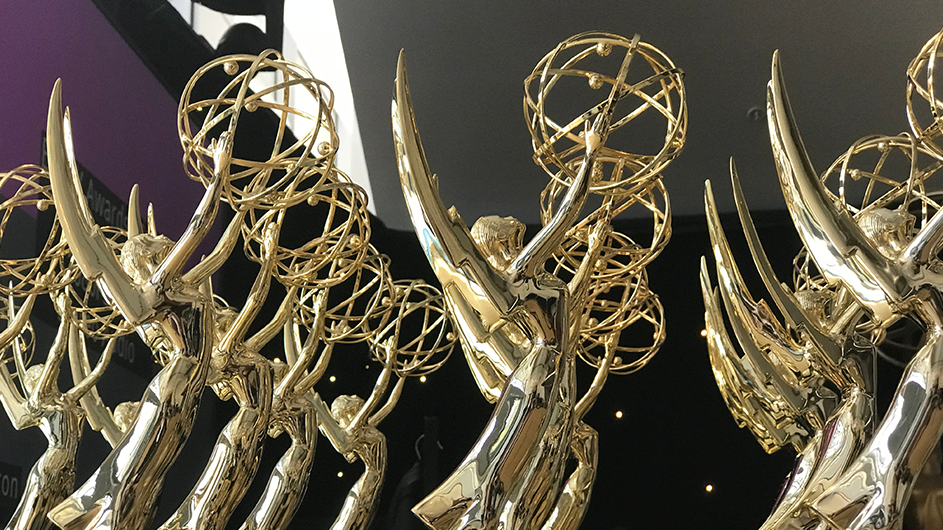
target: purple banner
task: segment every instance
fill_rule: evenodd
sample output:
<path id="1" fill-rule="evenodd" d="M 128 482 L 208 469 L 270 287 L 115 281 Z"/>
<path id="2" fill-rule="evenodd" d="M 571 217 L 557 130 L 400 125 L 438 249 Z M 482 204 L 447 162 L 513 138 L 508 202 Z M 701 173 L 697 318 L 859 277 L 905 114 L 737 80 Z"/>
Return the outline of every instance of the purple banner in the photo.
<path id="1" fill-rule="evenodd" d="M 159 231 L 175 239 L 182 233 L 202 194 L 202 186 L 186 177 L 182 168 L 182 153 L 176 131 L 177 104 L 93 3 L 89 0 L 72 0 L 50 3 L 27 0 L 4 0 L 0 5 L 0 172 L 28 163 L 39 164 L 50 93 L 57 77 L 62 79 L 64 104 L 70 107 L 76 158 L 118 196 L 126 199 L 134 183 L 140 183 L 142 208 L 153 202 Z"/>

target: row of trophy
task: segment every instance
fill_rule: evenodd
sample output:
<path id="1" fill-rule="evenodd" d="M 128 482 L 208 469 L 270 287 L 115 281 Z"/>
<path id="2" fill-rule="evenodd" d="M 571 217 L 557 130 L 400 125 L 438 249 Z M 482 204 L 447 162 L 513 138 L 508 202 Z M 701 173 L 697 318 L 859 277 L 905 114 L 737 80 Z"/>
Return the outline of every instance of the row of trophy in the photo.
<path id="1" fill-rule="evenodd" d="M 398 402 L 407 376 L 425 376 L 443 365 L 458 339 L 479 389 L 496 410 L 463 464 L 413 510 L 429 528 L 576 528 L 583 519 L 597 471 L 597 432 L 583 421 L 610 373 L 627 374 L 644 367 L 665 340 L 664 314 L 658 297 L 649 290 L 645 268 L 670 237 L 670 211 L 660 173 L 683 147 L 687 123 L 682 74 L 661 51 L 639 40 L 590 32 L 567 39 L 541 61 L 526 81 L 525 116 L 533 139 L 534 161 L 552 177 L 539 201 L 543 229 L 523 246 L 524 225 L 512 218 L 483 217 L 469 230 L 454 209 L 445 209 L 424 158 L 414 122 L 403 55 L 397 69 L 393 115 L 394 141 L 402 183 L 423 247 L 443 290 L 417 280 L 392 280 L 388 260 L 371 245 L 365 192 L 333 165 L 339 142 L 332 116 L 331 88 L 276 52 L 218 58 L 198 70 L 183 92 L 177 118 L 185 171 L 206 190 L 184 233 L 175 242 L 158 232 L 154 209 L 140 210 L 137 185 L 130 194 L 126 227 L 96 224 L 80 184 L 68 109 L 63 110 L 61 82 L 53 88 L 47 122 L 48 169 L 25 165 L 1 175 L 0 235 L 16 209 L 51 212 L 54 220 L 38 255 L 0 260 L 5 327 L 0 336 L 0 400 L 16 430 L 38 425 L 48 440 L 47 449 L 32 468 L 9 529 L 83 529 L 138 530 L 151 526 L 167 474 L 191 433 L 204 388 L 239 407 L 221 432 L 197 481 L 160 529 L 224 529 L 238 506 L 254 502 L 242 529 L 284 529 L 291 523 L 309 482 L 317 440 L 322 434 L 349 462 L 361 461 L 365 469 L 343 502 L 332 529 L 366 529 L 374 516 L 387 465 L 386 439 L 377 426 Z M 139 400 L 106 405 L 96 386 L 114 356 L 117 340 L 137 333 L 160 367 Z M 370 396 L 342 395 L 328 407 L 317 392 L 336 346 L 362 343 L 381 368 Z M 227 264 L 238 244 L 258 271 L 244 302 L 232 305 L 213 291 L 214 274 Z M 664 118 L 663 146 L 656 154 L 636 154 L 606 145 L 611 133 L 633 127 L 644 112 Z M 112 449 L 84 484 L 75 484 L 75 465 L 85 421 Z M 544 109 L 552 91 L 573 83 L 593 97 L 585 112 L 570 121 L 554 121 Z M 612 229 L 612 219 L 632 206 L 648 209 L 654 221 L 649 244 Z M 245 497 L 258 472 L 266 438 L 284 436 L 290 441 L 256 500 Z M 30 320 L 33 308 L 46 297 L 55 310 L 59 330 L 44 356 Z M 274 138 L 246 137 L 237 124 L 260 108 L 278 118 Z M 596 376 L 581 397 L 576 394 L 576 358 L 591 366 Z M 262 161 L 234 156 L 234 145 L 258 144 L 271 155 Z M 632 324 L 647 325 L 641 345 L 620 338 Z M 215 97 L 203 98 L 209 76 L 227 81 Z M 73 385 L 65 392 L 58 390 L 64 362 Z M 288 219 L 301 219 L 309 234 L 286 229 Z M 230 217 L 216 237 L 211 229 L 217 217 Z M 308 113 L 293 103 L 300 98 L 315 102 Z M 262 309 L 267 301 L 278 305 L 272 316 Z M 96 361 L 90 342 L 104 344 Z M 259 88 L 263 72 L 275 82 Z"/>
<path id="2" fill-rule="evenodd" d="M 223 428 L 196 483 L 161 529 L 223 529 L 239 503 L 255 503 L 241 527 L 247 529 L 287 529 L 305 493 L 320 432 L 347 460 L 363 462 L 364 470 L 337 515 L 334 528 L 367 528 L 374 513 L 387 464 L 386 439 L 377 426 L 395 407 L 407 377 L 432 373 L 447 359 L 455 339 L 440 291 L 419 280 L 392 280 L 388 260 L 371 245 L 365 193 L 332 164 L 339 143 L 332 119 L 333 96 L 328 86 L 271 50 L 259 56 L 228 56 L 207 64 L 190 80 L 179 108 L 179 127 L 187 174 L 205 185 L 205 193 L 183 235 L 176 242 L 158 233 L 153 208 L 141 215 L 136 185 L 130 196 L 127 226 L 99 226 L 94 222 L 79 181 L 67 108 L 63 114 L 60 82 L 53 89 L 47 123 L 48 170 L 26 165 L 2 175 L 3 228 L 16 207 L 55 211 L 53 226 L 38 256 L 2 260 L 5 328 L 0 339 L 0 401 L 16 429 L 38 426 L 48 438 L 48 448 L 31 469 L 18 507 L 7 529 L 78 528 L 140 529 L 150 527 L 166 476 L 190 434 L 204 387 L 239 407 Z M 111 361 L 118 338 L 136 332 L 161 367 L 138 401 L 106 406 L 95 387 Z M 341 395 L 328 407 L 316 392 L 337 345 L 363 343 L 380 370 L 370 396 Z M 234 306 L 213 292 L 213 274 L 224 265 L 240 242 L 246 255 L 259 270 L 244 303 Z M 75 484 L 75 461 L 85 421 L 103 436 L 113 450 L 84 484 Z M 30 313 L 39 297 L 50 297 L 60 322 L 50 351 L 37 355 Z M 290 441 L 256 500 L 244 498 L 256 475 L 266 438 L 284 436 Z M 280 118 L 275 139 L 240 138 L 239 115 L 269 108 Z M 216 98 L 190 100 L 204 73 L 222 69 L 230 80 Z M 223 202 L 233 216 L 208 254 L 193 260 L 217 217 Z M 267 161 L 233 158 L 233 143 L 265 141 L 273 148 Z M 310 234 L 282 234 L 287 217 L 305 214 Z M 275 71 L 277 82 L 260 91 L 247 88 L 262 70 Z M 292 114 L 312 125 L 296 140 L 285 131 Z M 290 100 L 300 92 L 316 102 L 317 115 L 302 112 Z M 74 385 L 63 393 L 56 384 L 66 358 Z M 87 340 L 107 342 L 93 369 Z M 262 305 L 269 299 L 279 300 L 274 316 L 262 318 Z M 276 356 L 265 357 L 261 349 L 281 336 Z"/>
<path id="3" fill-rule="evenodd" d="M 899 529 L 904 522 L 924 529 L 943 527 L 943 501 L 938 487 L 922 489 L 921 473 L 926 466 L 929 477 L 940 477 L 939 439 L 943 433 L 943 272 L 943 218 L 940 186 L 930 179 L 943 165 L 943 150 L 938 143 L 943 125 L 943 102 L 935 91 L 934 74 L 943 41 L 942 31 L 928 42 L 907 69 L 907 113 L 911 131 L 894 136 L 868 136 L 857 141 L 822 174 L 816 173 L 802 143 L 786 94 L 778 54 L 774 54 L 767 96 L 770 140 L 785 202 L 804 247 L 795 259 L 793 287 L 779 281 L 758 237 L 732 161 L 731 170 L 734 197 L 751 256 L 782 322 L 765 301 L 751 297 L 723 230 L 708 181 L 705 193 L 707 220 L 717 272 L 717 287 L 713 286 L 703 258 L 701 273 L 711 365 L 725 402 L 740 426 L 748 428 L 768 453 L 791 444 L 799 456 L 771 515 L 760 527 L 765 530 L 806 529 Z M 878 359 L 887 357 L 896 330 L 905 325 L 918 325 L 921 337 L 914 345 L 888 409 L 881 418 L 875 403 Z M 727 333 L 725 311 L 736 342 Z"/>
<path id="4" fill-rule="evenodd" d="M 206 190 L 186 229 L 176 242 L 159 233 L 153 208 L 141 213 L 136 185 L 130 195 L 126 227 L 96 225 L 83 193 L 60 82 L 53 89 L 46 126 L 48 169 L 26 165 L 0 175 L 0 237 L 16 209 L 54 212 L 51 228 L 37 256 L 0 259 L 3 329 L 0 333 L 0 400 L 15 429 L 39 426 L 49 446 L 32 468 L 9 529 L 140 530 L 151 526 L 166 477 L 192 431 L 204 388 L 239 407 L 223 428 L 196 483 L 160 529 L 223 530 L 239 505 L 252 504 L 242 529 L 287 529 L 304 496 L 320 435 L 349 462 L 362 461 L 364 470 L 339 509 L 332 529 L 366 529 L 373 519 L 388 461 L 386 438 L 377 425 L 393 410 L 408 378 L 438 370 L 459 341 L 475 383 L 494 411 L 464 460 L 412 510 L 432 530 L 576 529 L 584 518 L 596 475 L 599 435 L 584 420 L 610 374 L 630 374 L 646 365 L 665 340 L 664 309 L 648 284 L 646 269 L 670 238 L 670 209 L 661 173 L 683 148 L 688 121 L 682 73 L 660 50 L 635 38 L 591 31 L 564 40 L 525 78 L 524 111 L 535 163 L 550 177 L 539 201 L 541 226 L 525 245 L 525 226 L 512 217 L 485 216 L 468 227 L 454 207 L 445 207 L 421 146 L 402 52 L 397 67 L 392 115 L 393 143 L 408 210 L 440 289 L 418 280 L 392 280 L 388 258 L 371 246 L 366 194 L 333 164 L 338 147 L 331 88 L 275 51 L 218 58 L 198 70 L 184 90 L 177 117 L 185 171 Z M 784 197 L 804 247 L 796 258 L 793 288 L 779 282 L 762 247 L 731 162 L 734 196 L 752 258 L 782 320 L 749 293 L 724 233 L 708 182 L 704 202 L 719 282 L 715 288 L 703 259 L 701 273 L 711 363 L 724 400 L 739 424 L 748 427 L 768 452 L 792 444 L 800 456 L 764 529 L 899 529 L 919 476 L 943 432 L 943 223 L 939 193 L 926 182 L 943 164 L 943 103 L 935 94 L 933 75 L 943 31 L 930 41 L 908 70 L 909 133 L 860 139 L 820 176 L 811 167 L 785 93 L 777 54 L 767 97 L 770 135 Z M 137 333 L 160 367 L 138 401 L 106 405 L 95 386 L 108 368 L 120 336 Z M 882 420 L 875 405 L 876 364 L 889 333 L 904 320 L 918 323 L 924 333 Z M 335 352 L 359 343 L 380 370 L 369 396 L 341 395 L 329 407 L 317 393 Z M 258 271 L 244 302 L 232 304 L 213 292 L 214 274 L 227 264 L 238 244 Z M 75 465 L 85 421 L 112 449 L 84 484 L 75 484 Z M 651 213 L 654 231 L 641 242 L 615 230 L 612 221 L 630 208 Z M 52 303 L 59 327 L 46 353 L 41 351 L 30 317 L 38 303 Z M 614 143 L 650 125 L 652 116 L 664 123 L 656 153 L 638 153 Z M 273 139 L 240 135 L 239 119 L 262 109 L 278 119 Z M 290 442 L 267 479 L 256 477 L 266 439 L 283 436 Z M 207 73 L 228 80 L 214 98 L 197 97 Z M 234 156 L 234 145 L 259 144 L 269 155 L 264 161 Z M 585 110 L 573 118 L 552 117 L 560 97 Z M 577 358 L 595 375 L 581 395 L 576 386 Z M 64 392 L 57 385 L 65 362 L 73 384 Z M 254 480 L 266 480 L 259 498 L 245 498 Z M 292 219 L 303 219 L 307 233 L 284 229 Z M 301 110 L 297 98 L 315 102 L 316 113 Z M 225 228 L 212 232 L 216 217 L 228 218 Z M 96 360 L 89 341 L 105 343 Z M 924 509 L 922 527 L 934 526 Z"/>

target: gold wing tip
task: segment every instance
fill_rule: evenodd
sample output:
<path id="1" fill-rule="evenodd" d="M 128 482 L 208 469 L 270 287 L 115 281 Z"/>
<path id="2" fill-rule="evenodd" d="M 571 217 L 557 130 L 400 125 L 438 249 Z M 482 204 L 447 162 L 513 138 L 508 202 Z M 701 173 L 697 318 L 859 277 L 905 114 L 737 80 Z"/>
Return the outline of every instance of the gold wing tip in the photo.
<path id="1" fill-rule="evenodd" d="M 50 103 L 50 107 L 61 108 L 61 101 L 62 79 L 58 77 L 54 83 L 51 95 Z"/>
<path id="2" fill-rule="evenodd" d="M 406 62 L 405 49 L 401 49 L 398 55 L 396 73 L 396 83 L 398 86 L 401 82 L 403 85 L 408 84 L 406 77 Z"/>
<path id="3" fill-rule="evenodd" d="M 53 142 L 52 133 L 55 129 L 61 128 L 62 118 L 61 110 L 62 106 L 61 87 L 61 79 L 57 79 L 52 90 L 47 117 L 47 143 Z"/>
<path id="4" fill-rule="evenodd" d="M 776 82 L 781 84 L 782 78 L 781 61 L 780 50 L 776 49 L 773 53 L 771 63 L 771 83 Z"/>
<path id="5" fill-rule="evenodd" d="M 705 180 L 704 199 L 705 213 L 708 219 L 709 224 L 714 221 L 713 217 L 717 215 L 715 198 L 713 192 L 710 180 Z"/>
<path id="6" fill-rule="evenodd" d="M 773 55 L 771 66 L 771 77 L 768 86 L 768 103 L 783 104 L 786 100 L 786 93 L 779 52 L 777 49 Z"/>
<path id="7" fill-rule="evenodd" d="M 128 237 L 130 238 L 141 234 L 139 203 L 139 187 L 136 182 L 132 187 L 128 202 L 128 217 L 127 221 Z"/>

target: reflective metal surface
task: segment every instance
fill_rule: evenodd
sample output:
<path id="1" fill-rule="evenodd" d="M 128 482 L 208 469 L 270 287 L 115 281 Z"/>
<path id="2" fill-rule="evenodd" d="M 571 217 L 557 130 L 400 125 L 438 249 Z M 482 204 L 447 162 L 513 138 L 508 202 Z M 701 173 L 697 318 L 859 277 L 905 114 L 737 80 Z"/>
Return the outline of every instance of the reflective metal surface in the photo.
<path id="1" fill-rule="evenodd" d="M 627 373 L 642 367 L 658 348 L 665 334 L 657 297 L 647 289 L 643 266 L 655 256 L 668 235 L 668 205 L 647 204 L 656 213 L 656 229 L 662 230 L 650 249 L 627 261 L 624 252 L 630 239 L 611 230 L 610 219 L 632 204 L 645 204 L 645 196 L 661 192 L 659 173 L 682 147 L 687 120 L 680 72 L 660 51 L 640 41 L 602 33 L 584 33 L 566 40 L 544 58 L 526 82 L 525 110 L 533 140 L 535 162 L 553 177 L 542 198 L 543 228 L 524 246 L 522 225 L 510 217 L 484 216 L 469 230 L 454 207 L 446 208 L 437 192 L 437 178 L 429 169 L 419 139 L 407 80 L 404 54 L 400 53 L 392 113 L 394 141 L 403 191 L 421 245 L 442 287 L 471 371 L 486 400 L 496 403 L 494 413 L 462 464 L 412 510 L 429 528 L 576 528 L 583 519 L 595 474 L 597 451 L 596 432 L 582 422 L 610 372 Z M 664 147 L 655 157 L 634 155 L 607 145 L 608 136 L 647 109 L 663 114 L 668 127 Z M 563 86 L 575 79 L 585 82 L 593 92 L 608 85 L 608 97 L 571 121 L 555 121 L 545 113 L 545 100 L 558 83 Z M 643 318 L 654 326 L 654 344 L 641 348 L 619 345 L 621 331 Z M 595 381 L 582 397 L 576 395 L 575 374 L 577 356 L 596 368 Z M 604 74 L 580 69 L 580 60 L 611 56 L 616 73 Z M 653 73 L 632 84 L 626 80 L 631 64 L 648 66 Z M 592 194 L 594 210 L 583 216 L 584 205 Z M 571 458 L 578 464 L 567 478 L 566 465 Z"/>
<path id="2" fill-rule="evenodd" d="M 151 207 L 144 227 L 136 186 L 131 190 L 127 227 L 96 225 L 79 182 L 68 108 L 63 113 L 60 82 L 53 88 L 47 124 L 48 173 L 31 165 L 0 175 L 6 201 L 0 205 L 0 236 L 14 208 L 55 209 L 54 223 L 39 257 L 0 260 L 7 326 L 0 334 L 0 401 L 17 430 L 38 425 L 49 439 L 48 449 L 34 466 L 10 528 L 141 530 L 151 525 L 166 477 L 192 430 L 204 389 L 210 387 L 221 400 L 234 399 L 239 411 L 224 426 L 197 481 L 160 529 L 224 529 L 256 476 L 266 438 L 287 435 L 292 443 L 267 479 L 267 486 L 241 527 L 284 530 L 291 522 L 308 486 L 319 429 L 348 460 L 362 460 L 366 469 L 339 512 L 334 528 L 367 528 L 374 514 L 387 463 L 386 440 L 376 425 L 394 409 L 407 377 L 429 375 L 449 357 L 455 339 L 440 291 L 419 281 L 392 281 L 388 259 L 372 248 L 365 193 L 332 164 L 338 146 L 330 87 L 270 49 L 258 56 L 226 56 L 199 69 L 185 89 L 178 115 L 186 172 L 205 186 L 205 194 L 177 243 L 159 234 Z M 138 401 L 107 406 L 95 386 L 110 361 L 117 337 L 136 331 L 161 367 Z M 374 391 L 366 401 L 346 395 L 329 411 L 315 392 L 336 347 L 364 342 L 381 369 Z M 239 114 L 262 107 L 281 115 L 270 159 L 253 161 L 233 156 Z M 212 278 L 240 243 L 247 257 L 259 267 L 242 307 L 234 307 L 213 293 Z M 44 363 L 30 365 L 35 342 L 29 317 L 37 296 L 51 296 L 59 317 L 59 331 Z M 85 419 L 113 448 L 83 485 L 74 486 L 75 459 Z M 211 253 L 190 261 L 218 215 L 221 202 L 234 210 Z M 196 84 L 219 69 L 231 80 L 214 99 L 194 100 Z M 323 223 L 309 223 L 311 231 L 280 239 L 286 216 L 305 209 Z M 316 102 L 314 115 L 292 106 L 292 90 L 303 90 Z M 55 386 L 61 364 L 68 357 L 74 387 L 63 393 Z M 93 369 L 87 339 L 108 340 Z M 263 321 L 260 310 L 269 297 L 281 296 L 276 314 Z M 269 358 L 261 350 L 281 333 L 281 353 Z M 289 146 L 285 126 L 291 115 L 300 139 Z M 266 90 L 249 91 L 248 83 L 276 79 Z M 281 77 L 257 76 L 264 70 L 275 70 Z"/>
<path id="3" fill-rule="evenodd" d="M 454 343 L 441 294 L 434 288 L 419 281 L 396 284 L 393 303 L 397 309 L 392 322 L 375 333 L 370 339 L 374 357 L 381 362 L 382 368 L 372 392 L 366 401 L 357 396 L 343 395 L 335 399 L 330 408 L 316 394 L 311 400 L 317 415 L 320 430 L 338 452 L 352 462 L 359 459 L 364 465 L 364 471 L 349 492 L 331 530 L 354 529 L 363 530 L 369 527 L 377 506 L 388 460 L 386 438 L 377 428 L 377 424 L 385 418 L 399 399 L 406 377 L 428 373 L 438 367 L 429 363 L 431 359 L 444 363 Z M 401 326 L 407 319 L 421 321 L 414 336 L 406 336 Z M 397 380 L 382 406 L 380 404 L 394 374 Z"/>
<path id="4" fill-rule="evenodd" d="M 149 523 L 162 488 L 164 475 L 179 453 L 191 430 L 208 369 L 208 357 L 212 349 L 212 302 L 207 292 L 181 281 L 181 269 L 208 231 L 215 217 L 221 191 L 227 178 L 232 138 L 227 134 L 222 137 L 214 155 L 216 166 L 214 178 L 183 236 L 176 244 L 147 233 L 132 235 L 125 245 L 120 263 L 99 228 L 91 223 L 91 215 L 80 187 L 72 147 L 68 115 L 61 115 L 61 87 L 57 81 L 50 104 L 47 141 L 53 195 L 65 238 L 86 279 L 100 281 L 107 298 L 137 330 L 147 345 L 164 350 L 165 366 L 152 381 L 142 398 L 137 420 L 94 474 L 67 499 L 48 512 L 49 518 L 62 528 L 138 528 Z"/>
<path id="5" fill-rule="evenodd" d="M 268 361 L 257 352 L 275 335 L 265 328 L 247 340 L 248 327 L 254 319 L 266 297 L 275 263 L 274 247 L 276 243 L 278 225 L 274 224 L 269 228 L 263 251 L 263 263 L 245 304 L 237 315 L 227 308 L 216 307 L 215 345 L 210 362 L 211 373 L 208 382 L 221 397 L 235 399 L 241 408 L 220 433 L 204 471 L 180 507 L 160 528 L 167 529 L 188 528 L 213 529 L 224 528 L 230 514 L 235 510 L 255 476 L 269 423 L 273 394 L 272 369 Z M 283 310 L 277 314 L 270 328 L 278 329 L 288 317 L 288 310 Z"/>
<path id="6" fill-rule="evenodd" d="M 57 308 L 63 317 L 55 341 L 44 362 L 30 366 L 24 358 L 24 338 L 32 339 L 30 330 L 25 330 L 36 295 L 29 296 L 23 306 L 16 310 L 12 296 L 7 301 L 8 326 L 0 335 L 0 345 L 4 350 L 11 349 L 16 370 L 12 374 L 5 365 L 10 359 L 6 357 L 0 371 L 0 400 L 16 429 L 39 426 L 48 441 L 47 449 L 30 470 L 19 505 L 5 528 L 16 529 L 30 529 L 51 528 L 51 522 L 45 518 L 45 513 L 68 495 L 74 486 L 76 452 L 81 438 L 84 413 L 77 403 L 102 374 L 111 357 L 114 344 L 110 343 L 104 352 L 96 369 L 64 394 L 57 389 L 56 380 L 73 332 L 67 313 L 71 310 L 64 296 L 57 296 Z M 19 389 L 14 381 L 14 373 L 19 382 Z"/>
<path id="7" fill-rule="evenodd" d="M 800 456 L 774 511 L 761 528 L 768 529 L 805 528 L 875 529 L 900 528 L 915 483 L 943 432 L 943 408 L 939 400 L 943 362 L 941 342 L 941 270 L 938 256 L 943 242 L 943 216 L 925 181 L 943 162 L 933 141 L 939 129 L 938 101 L 930 97 L 935 123 L 921 129 L 911 96 L 921 68 L 927 68 L 926 81 L 932 87 L 932 69 L 941 37 L 937 34 L 911 66 L 908 107 L 914 135 L 867 137 L 857 142 L 820 177 L 806 154 L 784 87 L 778 53 L 774 55 L 768 94 L 768 118 L 773 153 L 787 207 L 805 248 L 796 261 L 796 285 L 791 290 L 777 280 L 756 235 L 733 164 L 731 170 L 735 198 L 749 246 L 761 276 L 786 324 L 781 324 L 764 301 L 755 301 L 747 291 L 723 232 L 708 181 L 705 199 L 720 288 L 713 288 L 705 262 L 701 262 L 709 348 L 717 384 L 738 424 L 749 428 L 768 452 L 791 443 Z M 925 334 L 905 369 L 889 409 L 879 421 L 874 407 L 875 362 L 888 328 L 903 318 L 919 323 Z M 740 356 L 726 330 L 720 299 L 744 356 Z M 894 163 L 901 153 L 905 164 Z"/>

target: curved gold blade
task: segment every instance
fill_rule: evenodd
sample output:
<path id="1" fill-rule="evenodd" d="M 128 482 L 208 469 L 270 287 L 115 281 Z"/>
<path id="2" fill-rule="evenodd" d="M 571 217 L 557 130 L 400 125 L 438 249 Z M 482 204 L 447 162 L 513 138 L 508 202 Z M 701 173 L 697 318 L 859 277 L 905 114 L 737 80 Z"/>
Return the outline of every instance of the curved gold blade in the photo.
<path id="1" fill-rule="evenodd" d="M 91 215 L 79 182 L 77 168 L 73 155 L 70 126 L 67 115 L 63 116 L 61 109 L 61 80 L 57 80 L 51 96 L 47 124 L 47 146 L 50 180 L 57 214 L 70 249 L 83 274 L 91 281 L 101 280 L 107 296 L 116 304 L 128 321 L 135 325 L 142 323 L 153 314 L 153 310 L 131 283 L 130 279 L 121 267 L 105 237 L 91 219 Z"/>
<path id="2" fill-rule="evenodd" d="M 454 208 L 447 209 L 438 194 L 436 177 L 431 173 L 424 155 L 416 124 L 406 76 L 405 55 L 402 51 L 398 61 L 392 115 L 392 126 L 397 163 L 407 207 L 422 247 L 441 285 L 461 339 L 467 360 L 480 390 L 489 401 L 496 402 L 507 378 L 520 361 L 521 352 L 506 341 L 501 333 L 493 333 L 504 321 L 516 299 L 506 287 L 506 283 L 481 254 L 474 242 L 466 225 Z"/>
<path id="3" fill-rule="evenodd" d="M 859 302 L 881 320 L 889 319 L 894 312 L 892 308 L 904 295 L 898 289 L 900 274 L 889 261 L 873 247 L 844 207 L 833 203 L 813 168 L 802 142 L 786 94 L 779 62 L 779 53 L 775 52 L 772 63 L 772 77 L 767 90 L 769 131 L 776 165 L 787 206 L 799 235 L 819 269 L 829 281 L 841 281 Z"/>
<path id="4" fill-rule="evenodd" d="M 709 231 L 717 268 L 719 289 L 734 332 L 746 356 L 761 373 L 761 377 L 766 380 L 792 409 L 795 414 L 806 408 L 807 400 L 796 386 L 795 368 L 809 368 L 802 365 L 804 354 L 788 343 L 781 325 L 772 318 L 769 310 L 755 302 L 748 291 L 734 260 L 733 255 L 722 228 L 709 181 L 705 185 L 705 206 Z M 784 361 L 788 361 L 793 366 L 783 366 Z M 778 353 L 769 354 L 771 350 Z"/>
<path id="5" fill-rule="evenodd" d="M 142 233 L 143 229 L 141 225 L 139 202 L 139 189 L 138 184 L 134 184 L 131 191 L 128 204 L 128 216 L 127 223 L 128 239 L 132 238 Z"/>
<path id="6" fill-rule="evenodd" d="M 777 279 L 759 238 L 743 193 L 734 160 L 730 159 L 730 173 L 735 203 L 748 246 L 758 271 L 774 302 L 790 326 L 803 332 L 807 338 L 813 342 L 817 350 L 824 354 L 824 361 L 830 370 L 835 370 L 842 360 L 842 351 L 837 342 L 821 331 L 810 321 L 793 296 Z"/>
<path id="7" fill-rule="evenodd" d="M 740 358 L 726 330 L 720 308 L 719 296 L 711 284 L 706 265 L 706 261 L 702 256 L 700 277 L 705 309 L 705 321 L 709 354 L 713 375 L 726 405 L 739 426 L 748 428 L 763 448 L 770 453 L 777 451 L 789 441 L 786 432 L 778 426 L 786 415 L 785 411 L 788 407 L 776 396 L 770 393 L 754 368 L 749 364 L 749 360 Z"/>
<path id="8" fill-rule="evenodd" d="M 466 226 L 454 209 L 447 209 L 439 196 L 435 177 L 430 170 L 424 154 L 416 124 L 408 86 L 405 61 L 405 53 L 401 51 L 397 66 L 396 89 L 392 109 L 392 118 L 394 142 L 401 182 L 409 212 L 423 248 L 437 276 L 443 284 L 455 283 L 472 304 L 488 313 L 500 312 L 507 313 L 513 298 L 502 288 L 502 282 L 475 245 Z M 486 303 L 495 307 L 485 307 Z"/>

